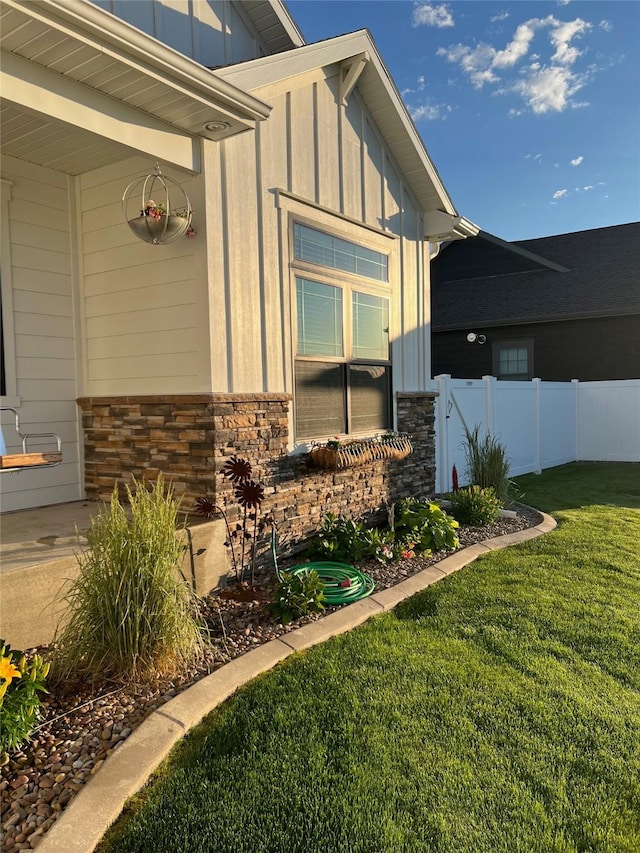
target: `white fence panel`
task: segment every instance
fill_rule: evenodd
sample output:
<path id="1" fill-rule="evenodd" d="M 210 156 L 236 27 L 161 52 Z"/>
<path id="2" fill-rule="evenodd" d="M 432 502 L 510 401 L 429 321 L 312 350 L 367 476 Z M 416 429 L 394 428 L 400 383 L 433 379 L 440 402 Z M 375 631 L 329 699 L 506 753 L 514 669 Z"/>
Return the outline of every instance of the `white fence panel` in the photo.
<path id="1" fill-rule="evenodd" d="M 578 403 L 577 458 L 586 461 L 640 461 L 640 379 L 633 380 L 605 381 L 578 383 Z"/>
<path id="2" fill-rule="evenodd" d="M 530 382 L 500 381 L 490 375 L 480 380 L 453 379 L 442 374 L 430 383 L 430 390 L 438 391 L 436 402 L 436 490 L 442 493 L 452 488 L 451 471 L 455 463 L 461 484 L 466 482 L 466 461 L 464 452 L 465 430 L 479 426 L 481 439 L 488 433 L 505 445 L 512 477 L 575 461 L 640 461 L 640 379 L 599 382 L 543 382 L 537 378 Z"/>
<path id="3" fill-rule="evenodd" d="M 539 411 L 539 463 L 538 470 L 565 464 L 576 460 L 576 420 L 577 412 L 576 399 L 578 382 L 574 381 L 569 383 L 559 382 L 540 382 Z"/>
<path id="4" fill-rule="evenodd" d="M 518 381 L 497 381 L 494 377 L 486 378 L 487 384 L 493 387 L 493 418 L 487 418 L 487 427 L 490 434 L 497 439 L 506 447 L 511 477 L 539 470 L 538 456 L 537 409 L 537 387 L 531 383 Z"/>

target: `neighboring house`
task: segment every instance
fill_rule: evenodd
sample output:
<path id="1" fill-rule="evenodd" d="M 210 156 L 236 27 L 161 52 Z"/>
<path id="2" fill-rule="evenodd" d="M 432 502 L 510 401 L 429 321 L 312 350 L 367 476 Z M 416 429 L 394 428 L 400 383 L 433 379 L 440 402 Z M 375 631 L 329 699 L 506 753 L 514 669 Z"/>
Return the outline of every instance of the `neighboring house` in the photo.
<path id="1" fill-rule="evenodd" d="M 4 365 L 2 404 L 16 406 L 29 432 L 54 430 L 63 436 L 63 462 L 59 467 L 2 475 L 4 511 L 84 499 L 108 499 L 115 482 L 131 475 L 153 479 L 162 471 L 190 507 L 197 496 L 229 496 L 219 467 L 233 453 L 248 457 L 268 486 L 269 506 L 294 539 L 306 535 L 329 508 L 357 513 L 379 508 L 389 495 L 428 493 L 434 486 L 433 394 L 427 390 L 430 378 L 429 271 L 433 242 L 474 236 L 479 230 L 456 212 L 367 30 L 307 45 L 279 0 L 140 0 L 132 2 L 73 0 L 2 0 L 2 302 Z M 122 193 L 135 176 L 152 172 L 156 164 L 185 188 L 193 204 L 195 238 L 152 246 L 136 238 L 123 217 Z M 416 452 L 405 464 L 378 462 L 356 473 L 314 472 L 302 452 L 312 440 L 372 434 L 391 429 L 412 431 Z"/>
<path id="2" fill-rule="evenodd" d="M 482 231 L 476 238 L 443 246 L 432 266 L 432 360 L 434 375 L 444 374 L 470 379 L 492 374 L 500 379 L 528 380 L 536 377 L 550 381 L 640 379 L 640 222 L 509 243 Z M 468 341 L 466 335 L 477 335 L 475 342 Z"/>

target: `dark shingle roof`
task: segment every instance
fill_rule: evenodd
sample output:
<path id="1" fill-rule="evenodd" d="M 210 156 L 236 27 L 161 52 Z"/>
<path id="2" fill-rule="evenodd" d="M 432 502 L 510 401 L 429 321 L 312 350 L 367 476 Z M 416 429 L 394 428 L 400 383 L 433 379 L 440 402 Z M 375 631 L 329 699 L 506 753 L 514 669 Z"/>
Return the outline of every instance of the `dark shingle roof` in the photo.
<path id="1" fill-rule="evenodd" d="M 461 328 L 476 324 L 493 325 L 560 319 L 640 313 L 640 222 L 529 240 L 508 243 L 482 231 L 477 237 L 447 244 L 433 263 L 431 279 L 433 330 Z"/>

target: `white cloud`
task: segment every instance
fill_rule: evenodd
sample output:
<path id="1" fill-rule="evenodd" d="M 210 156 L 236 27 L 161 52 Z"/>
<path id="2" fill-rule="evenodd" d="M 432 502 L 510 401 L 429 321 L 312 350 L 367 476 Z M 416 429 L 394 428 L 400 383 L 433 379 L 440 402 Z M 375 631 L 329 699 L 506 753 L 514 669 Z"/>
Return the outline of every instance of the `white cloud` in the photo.
<path id="1" fill-rule="evenodd" d="M 592 67 L 581 73 L 572 68 L 584 52 L 575 46 L 574 41 L 585 36 L 592 28 L 592 24 L 579 18 L 569 21 L 562 21 L 550 14 L 543 18 L 532 18 L 516 26 L 511 38 L 502 49 L 483 42 L 471 46 L 459 43 L 438 49 L 436 54 L 457 65 L 477 90 L 487 86 L 495 86 L 494 93 L 499 95 L 518 94 L 533 113 L 541 114 L 553 111 L 560 112 L 569 107 L 587 106 L 587 103 L 575 104 L 571 99 L 599 69 Z M 542 50 L 541 34 L 546 30 L 548 43 L 546 51 Z M 510 116 L 518 115 L 520 111 L 512 107 L 509 111 Z M 531 50 L 536 41 L 536 51 Z"/>
<path id="2" fill-rule="evenodd" d="M 566 189 L 560 189 L 562 190 L 558 190 L 553 193 L 553 199 L 555 200 L 566 197 L 568 194 L 568 190 Z"/>
<path id="3" fill-rule="evenodd" d="M 528 154 L 524 155 L 524 159 L 533 159 L 534 161 L 538 161 L 542 158 L 542 154 L 540 153 L 536 153 L 538 154 Z"/>
<path id="4" fill-rule="evenodd" d="M 410 115 L 415 122 L 423 120 L 431 121 L 438 120 L 445 120 L 452 111 L 452 107 L 448 105 L 429 102 L 414 108 L 409 108 Z"/>
<path id="5" fill-rule="evenodd" d="M 412 16 L 412 27 L 425 26 L 431 26 L 439 28 L 451 27 L 455 25 L 449 6 L 445 4 L 436 5 L 428 2 L 418 2 L 414 4 Z"/>
<path id="6" fill-rule="evenodd" d="M 570 98 L 584 85 L 585 79 L 578 75 L 573 74 L 566 68 L 558 66 L 550 66 L 531 72 L 527 77 L 512 84 L 511 90 L 521 95 L 534 114 L 544 114 L 551 111 L 562 112 L 569 104 Z"/>
<path id="7" fill-rule="evenodd" d="M 568 22 L 558 22 L 550 34 L 551 43 L 557 48 L 551 60 L 559 63 L 565 65 L 573 64 L 582 53 L 577 48 L 570 46 L 571 40 L 582 35 L 590 30 L 592 25 L 577 17 L 574 21 Z"/>
<path id="8" fill-rule="evenodd" d="M 578 166 L 582 163 L 584 159 L 583 155 L 579 155 L 579 156 L 575 158 L 570 161 L 571 166 L 575 166 L 574 167 Z"/>
<path id="9" fill-rule="evenodd" d="M 589 191 L 593 189 L 594 188 L 593 185 L 588 185 L 581 188 L 585 191 Z"/>
<path id="10" fill-rule="evenodd" d="M 409 87 L 401 91 L 402 98 L 403 97 L 408 94 L 411 94 L 417 92 L 424 91 L 425 87 L 425 77 L 421 74 L 417 79 L 416 88 Z"/>
<path id="11" fill-rule="evenodd" d="M 570 0 L 557 0 L 558 5 L 561 6 L 565 6 L 569 4 Z"/>
<path id="12" fill-rule="evenodd" d="M 605 31 L 606 32 L 610 32 L 613 30 L 613 26 L 610 21 L 604 19 L 599 23 L 599 27 Z"/>
<path id="13" fill-rule="evenodd" d="M 497 14 L 491 17 L 490 18 L 490 22 L 493 23 L 500 22 L 509 18 L 511 13 L 507 11 L 502 12 Z"/>

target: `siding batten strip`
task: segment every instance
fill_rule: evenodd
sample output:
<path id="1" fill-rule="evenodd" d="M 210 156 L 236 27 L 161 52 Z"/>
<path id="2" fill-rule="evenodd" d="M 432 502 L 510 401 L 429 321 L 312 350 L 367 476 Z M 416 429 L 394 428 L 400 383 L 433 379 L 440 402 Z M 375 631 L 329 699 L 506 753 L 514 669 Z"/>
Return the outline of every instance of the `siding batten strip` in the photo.
<path id="1" fill-rule="evenodd" d="M 257 254 L 260 301 L 261 305 L 260 316 L 260 326 L 261 342 L 260 340 L 262 373 L 261 383 L 262 391 L 267 393 L 270 384 L 269 379 L 268 352 L 267 338 L 268 334 L 266 312 L 266 292 L 265 279 L 264 252 L 259 250 Z M 257 122 L 255 130 L 256 182 L 255 186 L 256 198 L 256 221 L 258 247 L 264 246 L 264 215 L 262 189 L 263 181 L 261 134 L 261 125 Z"/>
<path id="2" fill-rule="evenodd" d="M 229 234 L 228 209 L 227 164 L 225 141 L 221 141 L 220 146 L 220 182 L 221 204 L 222 239 L 223 271 L 225 299 L 225 328 L 227 348 L 227 391 L 232 394 L 234 390 L 233 373 L 234 369 L 232 327 L 230 314 L 231 296 L 231 291 L 229 257 Z"/>

